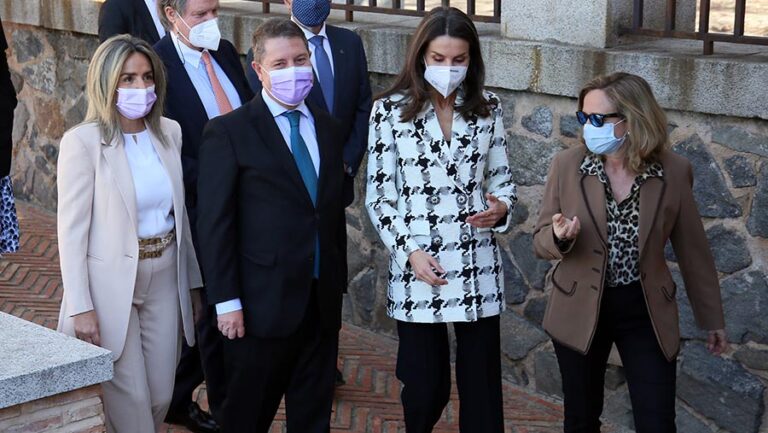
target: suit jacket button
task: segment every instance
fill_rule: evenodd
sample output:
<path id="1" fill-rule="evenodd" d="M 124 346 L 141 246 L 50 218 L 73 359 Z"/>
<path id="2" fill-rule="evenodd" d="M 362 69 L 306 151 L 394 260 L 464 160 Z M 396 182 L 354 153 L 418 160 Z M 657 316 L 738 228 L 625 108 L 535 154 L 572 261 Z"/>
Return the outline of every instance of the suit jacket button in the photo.
<path id="1" fill-rule="evenodd" d="M 470 235 L 465 233 L 462 233 L 460 237 L 461 242 L 468 242 L 470 239 Z"/>
<path id="2" fill-rule="evenodd" d="M 429 202 L 434 205 L 436 205 L 440 203 L 440 198 L 438 195 L 434 195 L 429 197 Z"/>
<path id="3" fill-rule="evenodd" d="M 459 205 L 463 205 L 466 204 L 467 200 L 467 199 L 466 195 L 462 194 L 458 195 L 456 200 Z"/>
<path id="4" fill-rule="evenodd" d="M 433 239 L 433 243 L 436 245 L 442 245 L 443 241 L 442 237 L 438 236 L 437 236 Z"/>

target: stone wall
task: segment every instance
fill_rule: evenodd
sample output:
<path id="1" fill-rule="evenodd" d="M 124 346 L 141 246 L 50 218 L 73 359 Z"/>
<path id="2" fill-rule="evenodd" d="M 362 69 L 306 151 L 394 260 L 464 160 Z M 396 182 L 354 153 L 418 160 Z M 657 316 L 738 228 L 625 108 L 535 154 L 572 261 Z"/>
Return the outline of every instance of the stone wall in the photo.
<path id="1" fill-rule="evenodd" d="M 0 431 L 7 433 L 32 433 L 55 432 L 78 433 L 100 433 L 105 432 L 103 407 L 101 397 L 101 388 L 98 384 L 89 387 L 5 408 L 0 410 Z"/>
<path id="2" fill-rule="evenodd" d="M 703 344 L 705 335 L 696 329 L 682 283 L 678 281 L 682 331 L 685 340 L 679 362 L 678 394 L 680 431 L 685 433 L 718 432 L 745 433 L 768 431 L 764 407 L 768 380 L 768 282 L 766 278 L 768 239 L 768 122 L 759 119 L 668 110 L 673 148 L 694 162 L 695 192 L 720 272 L 729 338 L 734 344 L 732 352 L 719 359 L 706 354 Z M 504 101 L 509 138 L 510 160 L 520 196 L 512 232 L 499 237 L 504 249 L 506 295 L 510 310 L 502 316 L 502 341 L 505 377 L 518 384 L 557 397 L 560 393 L 559 373 L 550 341 L 540 326 L 548 294 L 543 291 L 545 275 L 552 263 L 535 259 L 531 247 L 531 235 L 550 159 L 559 150 L 576 144 L 579 126 L 574 117 L 575 101 L 568 97 L 536 92 L 547 84 L 537 85 L 526 91 L 496 89 Z M 10 23 L 5 25 L 11 46 L 9 57 L 21 104 L 16 112 L 13 176 L 18 197 L 55 209 L 55 166 L 60 135 L 83 118 L 85 107 L 83 89 L 88 60 L 96 45 L 95 36 Z M 350 276 L 351 282 L 344 312 L 346 321 L 394 336 L 396 324 L 384 314 L 388 258 L 362 207 L 363 182 L 358 182 L 358 200 L 348 212 Z M 631 428 L 631 411 L 623 373 L 616 356 L 607 378 L 606 416 Z M 386 36 L 400 32 L 391 28 L 381 29 L 383 36 L 377 40 L 376 29 L 367 29 L 364 40 L 371 53 L 382 51 L 382 42 L 403 43 L 405 38 Z M 676 99 L 674 88 L 657 86 L 668 108 L 687 104 Z M 401 53 L 402 46 L 387 46 L 388 60 L 373 54 L 370 64 L 392 63 L 393 53 Z M 392 77 L 385 74 L 372 74 L 374 90 L 382 90 Z M 509 62 L 502 51 L 494 48 L 492 61 Z M 722 62 L 735 71 L 740 63 L 728 58 Z M 754 106 L 755 116 L 765 117 L 766 107 Z M 642 62 L 642 52 L 622 56 Z M 746 59 L 749 68 L 757 68 L 754 59 Z M 668 254 L 672 268 L 676 268 L 671 250 Z M 708 112 L 717 113 L 723 107 L 712 107 Z M 224 26 L 233 21 L 224 17 Z M 497 48 L 501 42 L 488 42 Z M 697 82 L 708 81 L 702 75 Z M 738 101 L 729 105 L 742 107 Z"/>

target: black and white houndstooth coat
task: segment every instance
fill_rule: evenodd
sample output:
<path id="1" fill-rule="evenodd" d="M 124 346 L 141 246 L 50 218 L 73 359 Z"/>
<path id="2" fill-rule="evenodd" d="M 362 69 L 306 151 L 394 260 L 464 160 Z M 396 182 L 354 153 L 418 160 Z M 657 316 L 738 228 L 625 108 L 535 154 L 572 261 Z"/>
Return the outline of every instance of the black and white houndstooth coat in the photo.
<path id="1" fill-rule="evenodd" d="M 501 103 L 496 95 L 486 92 L 485 96 L 492 104 L 491 116 L 484 118 L 472 117 L 466 121 L 459 114 L 454 118 L 450 142 L 444 139 L 434 108 L 431 104 L 411 122 L 400 122 L 402 96 L 395 95 L 375 101 L 369 128 L 366 207 L 373 224 L 391 255 L 387 308 L 388 314 L 396 320 L 428 323 L 472 321 L 500 314 L 505 309 L 502 263 L 499 248 L 492 231 L 505 231 L 509 224 L 509 213 L 501 225 L 493 229 L 476 229 L 465 221 L 468 216 L 487 209 L 485 194 L 489 192 L 507 205 L 510 212 L 517 199 L 516 188 L 511 179 Z M 434 287 L 416 279 L 408 260 L 410 253 L 420 248 L 436 257 L 446 272 L 447 285 Z M 455 105 L 462 104 L 459 96 Z"/>

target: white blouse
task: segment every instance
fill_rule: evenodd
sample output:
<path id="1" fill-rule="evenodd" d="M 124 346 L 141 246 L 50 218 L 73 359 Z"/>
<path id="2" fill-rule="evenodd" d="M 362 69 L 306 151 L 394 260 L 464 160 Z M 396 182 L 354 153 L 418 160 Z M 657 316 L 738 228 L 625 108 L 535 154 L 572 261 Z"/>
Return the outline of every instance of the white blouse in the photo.
<path id="1" fill-rule="evenodd" d="M 158 155 L 148 132 L 146 130 L 136 134 L 124 134 L 125 151 L 132 174 L 136 196 L 136 207 L 138 223 L 138 238 L 143 239 L 161 236 L 171 231 L 174 227 L 172 186 L 167 172 Z"/>

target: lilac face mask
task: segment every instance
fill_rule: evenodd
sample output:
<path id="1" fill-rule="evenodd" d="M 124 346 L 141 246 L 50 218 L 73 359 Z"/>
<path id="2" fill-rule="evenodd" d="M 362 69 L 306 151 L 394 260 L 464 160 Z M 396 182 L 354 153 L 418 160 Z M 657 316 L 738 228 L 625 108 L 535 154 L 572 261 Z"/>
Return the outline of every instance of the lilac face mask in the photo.
<path id="1" fill-rule="evenodd" d="M 311 90 L 313 83 L 313 69 L 309 66 L 299 66 L 269 71 L 271 87 L 268 91 L 273 98 L 287 106 L 295 106 L 300 104 L 307 96 Z"/>
<path id="2" fill-rule="evenodd" d="M 118 96 L 116 104 L 120 114 L 129 119 L 133 120 L 145 117 L 151 110 L 157 98 L 154 85 L 144 89 L 117 88 Z"/>

